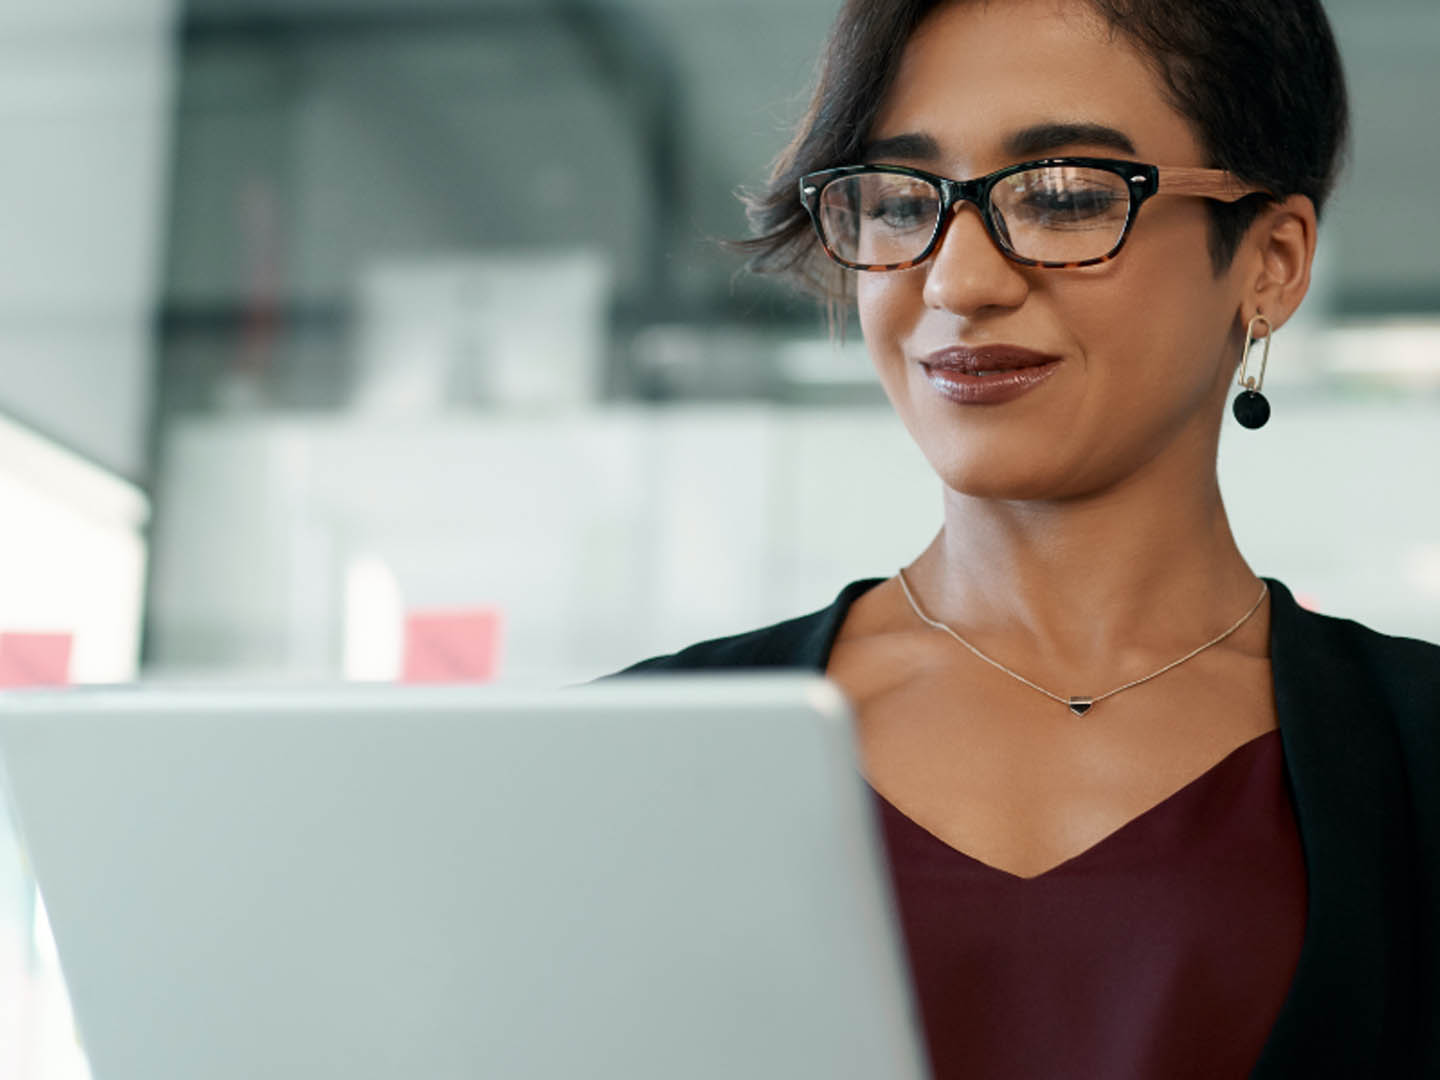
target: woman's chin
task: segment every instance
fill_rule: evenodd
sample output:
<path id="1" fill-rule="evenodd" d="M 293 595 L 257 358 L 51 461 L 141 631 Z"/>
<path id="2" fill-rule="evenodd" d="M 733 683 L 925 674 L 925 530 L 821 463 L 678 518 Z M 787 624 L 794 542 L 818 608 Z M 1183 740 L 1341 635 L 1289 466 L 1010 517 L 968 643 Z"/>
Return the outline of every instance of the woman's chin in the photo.
<path id="1" fill-rule="evenodd" d="M 958 460 L 952 459 L 932 465 L 944 485 L 950 492 L 972 498 L 1005 501 L 1029 501 L 1055 499 L 1072 495 L 1054 469 L 1037 464 L 1027 470 L 1022 463 L 1014 462 L 999 465 L 993 460 L 976 459 Z"/>

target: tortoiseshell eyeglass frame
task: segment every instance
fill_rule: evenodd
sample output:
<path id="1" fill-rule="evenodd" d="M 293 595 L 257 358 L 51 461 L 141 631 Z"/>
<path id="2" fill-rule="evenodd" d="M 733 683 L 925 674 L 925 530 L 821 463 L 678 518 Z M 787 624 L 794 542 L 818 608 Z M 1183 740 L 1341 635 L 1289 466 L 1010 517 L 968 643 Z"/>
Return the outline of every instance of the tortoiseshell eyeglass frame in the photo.
<path id="1" fill-rule="evenodd" d="M 1247 184 L 1230 171 L 1190 167 L 1165 167 L 1116 159 L 1085 157 L 1057 157 L 1017 163 L 972 180 L 957 180 L 905 166 L 880 164 L 844 166 L 807 173 L 799 181 L 800 197 L 825 252 L 835 262 L 850 269 L 866 271 L 906 270 L 925 262 L 937 247 L 955 205 L 966 201 L 976 206 L 989 236 L 1004 256 L 1021 265 L 1050 269 L 1072 269 L 1100 264 L 1114 259 L 1125 244 L 1141 205 L 1154 195 L 1189 195 L 1232 203 L 1253 194 L 1274 195 L 1266 189 Z M 1039 167 L 1090 167 L 1113 173 L 1125 180 L 1129 191 L 1129 204 L 1125 223 L 1117 244 L 1107 254 L 1080 261 L 1056 262 L 1030 259 L 1014 252 L 992 216 L 991 193 L 999 182 L 1017 173 Z M 869 173 L 899 174 L 927 181 L 939 188 L 942 198 L 934 229 L 923 251 L 914 259 L 892 264 L 857 264 L 843 259 L 828 245 L 820 219 L 820 201 L 824 188 L 834 180 Z"/>

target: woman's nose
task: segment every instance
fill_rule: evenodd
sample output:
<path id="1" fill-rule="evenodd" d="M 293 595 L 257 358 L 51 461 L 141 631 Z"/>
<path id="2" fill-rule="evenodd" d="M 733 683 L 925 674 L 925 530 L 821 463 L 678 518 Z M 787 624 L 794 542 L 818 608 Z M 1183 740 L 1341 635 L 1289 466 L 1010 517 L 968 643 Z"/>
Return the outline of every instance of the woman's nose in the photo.
<path id="1" fill-rule="evenodd" d="M 1017 308 L 1028 296 L 1029 282 L 1022 268 L 1002 253 L 986 229 L 978 208 L 969 203 L 961 202 L 955 205 L 945 223 L 940 241 L 926 265 L 924 300 L 929 307 L 966 315 L 991 307 Z"/>

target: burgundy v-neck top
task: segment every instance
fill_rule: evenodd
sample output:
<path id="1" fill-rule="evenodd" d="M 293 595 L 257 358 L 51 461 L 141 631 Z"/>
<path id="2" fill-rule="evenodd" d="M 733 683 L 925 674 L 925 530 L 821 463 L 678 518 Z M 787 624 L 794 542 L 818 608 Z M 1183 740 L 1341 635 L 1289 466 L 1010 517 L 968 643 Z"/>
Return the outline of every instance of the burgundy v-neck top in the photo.
<path id="1" fill-rule="evenodd" d="M 1298 963 L 1308 905 L 1306 874 L 1278 730 L 1243 744 L 1201 776 L 1077 856 L 1034 878 L 1015 877 L 950 847 L 875 793 L 935 1080 L 1055 1080 L 1062 1077 L 1113 1080 L 1227 1080 L 1249 1076 L 1280 1010 Z"/>

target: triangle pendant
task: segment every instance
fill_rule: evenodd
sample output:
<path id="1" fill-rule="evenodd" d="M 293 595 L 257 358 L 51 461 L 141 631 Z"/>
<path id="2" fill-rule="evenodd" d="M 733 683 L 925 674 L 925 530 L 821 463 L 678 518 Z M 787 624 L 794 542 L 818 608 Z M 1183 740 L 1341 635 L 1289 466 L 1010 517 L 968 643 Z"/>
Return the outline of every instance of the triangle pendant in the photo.
<path id="1" fill-rule="evenodd" d="M 1068 706 L 1071 712 L 1077 716 L 1084 716 L 1092 707 L 1094 703 L 1093 699 L 1082 697 L 1071 697 L 1068 702 Z"/>

